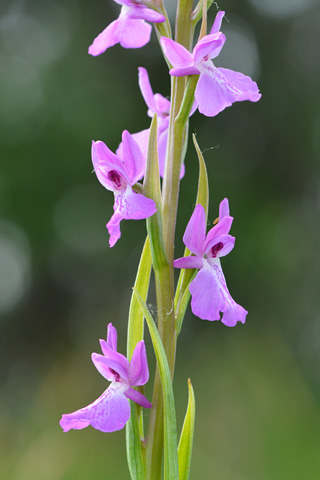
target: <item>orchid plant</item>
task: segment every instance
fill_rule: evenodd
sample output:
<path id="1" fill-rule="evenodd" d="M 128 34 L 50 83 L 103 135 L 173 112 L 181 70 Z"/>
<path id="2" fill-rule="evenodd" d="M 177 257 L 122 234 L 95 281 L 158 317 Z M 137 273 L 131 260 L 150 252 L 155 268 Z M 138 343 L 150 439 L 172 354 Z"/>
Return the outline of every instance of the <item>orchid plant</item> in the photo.
<path id="1" fill-rule="evenodd" d="M 127 357 L 117 352 L 117 330 L 109 322 L 107 340 L 100 340 L 103 355 L 92 353 L 92 361 L 97 369 L 111 384 L 100 397 L 88 406 L 62 417 L 60 424 L 64 431 L 91 426 L 104 432 L 119 430 L 126 426 L 126 434 L 128 465 L 132 480 L 185 480 L 189 479 L 195 417 L 195 398 L 192 383 L 188 380 L 189 401 L 179 442 L 177 438 L 175 405 L 172 386 L 177 341 L 190 298 L 192 314 L 204 320 L 221 321 L 225 326 L 234 327 L 238 322 L 245 323 L 247 311 L 232 299 L 219 260 L 234 248 L 235 238 L 229 234 L 233 219 L 230 215 L 228 199 L 222 200 L 219 207 L 219 217 L 206 235 L 209 204 L 209 185 L 205 161 L 194 135 L 193 140 L 199 164 L 198 191 L 194 209 L 184 235 L 185 252 L 182 258 L 174 259 L 175 232 L 180 182 L 185 173 L 184 160 L 188 141 L 189 117 L 198 109 L 201 114 L 210 117 L 217 115 L 235 102 L 247 100 L 255 102 L 261 98 L 257 84 L 249 77 L 229 69 L 216 67 L 211 60 L 218 56 L 226 40 L 221 30 L 224 12 L 219 11 L 208 34 L 207 31 L 207 10 L 215 3 L 211 0 L 200 0 L 194 8 L 194 0 L 177 0 L 174 40 L 163 0 L 114 0 L 121 8 L 120 15 L 98 35 L 89 48 L 89 54 L 97 56 L 118 43 L 125 48 L 140 48 L 149 42 L 153 24 L 171 76 L 171 100 L 153 92 L 146 67 L 139 67 L 138 83 L 152 120 L 149 128 L 131 134 L 125 130 L 116 153 L 112 152 L 103 141 L 93 141 L 92 146 L 92 160 L 95 173 L 100 183 L 114 194 L 114 213 L 107 224 L 110 248 L 121 238 L 120 222 L 125 219 L 146 219 L 147 236 L 142 252 L 131 299 L 128 320 Z M 153 383 L 152 404 L 145 396 L 143 386 L 150 380 L 144 337 L 144 320 L 148 326 L 157 362 Z M 154 273 L 157 307 L 157 319 L 153 317 L 147 306 L 151 269 Z M 147 428 L 143 409 L 151 409 Z M 180 269 L 179 279 L 175 287 L 174 268 Z M 201 21 L 200 35 L 195 39 L 195 27 Z"/>

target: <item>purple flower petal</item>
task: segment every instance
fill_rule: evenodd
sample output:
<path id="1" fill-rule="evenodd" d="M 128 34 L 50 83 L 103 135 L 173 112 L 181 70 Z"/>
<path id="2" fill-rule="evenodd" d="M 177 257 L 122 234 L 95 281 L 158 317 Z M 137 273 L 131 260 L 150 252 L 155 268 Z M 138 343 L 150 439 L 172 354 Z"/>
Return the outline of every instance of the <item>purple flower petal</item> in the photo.
<path id="1" fill-rule="evenodd" d="M 107 340 L 106 342 L 109 348 L 110 348 L 115 351 L 117 351 L 117 332 L 116 328 L 111 324 L 113 323 L 109 323 L 108 326 Z"/>
<path id="2" fill-rule="evenodd" d="M 220 31 L 223 17 L 224 17 L 225 13 L 224 11 L 219 11 L 217 14 L 210 32 L 210 36 L 212 34 L 218 33 Z"/>
<path id="3" fill-rule="evenodd" d="M 143 339 L 137 343 L 135 348 L 130 362 L 129 369 L 129 381 L 131 386 L 143 385 L 148 382 L 149 376 L 149 372 L 147 360 L 146 351 L 145 345 Z"/>
<path id="4" fill-rule="evenodd" d="M 151 86 L 147 70 L 143 67 L 139 67 L 138 70 L 138 81 L 140 89 L 141 92 L 146 104 L 151 111 L 154 112 L 156 111 L 155 101 L 154 100 L 154 95 Z"/>
<path id="5" fill-rule="evenodd" d="M 110 381 L 117 380 L 115 381 L 120 381 L 119 376 L 127 383 L 129 383 L 128 372 L 129 366 L 129 362 L 125 356 L 119 353 L 112 350 L 107 347 L 108 351 L 105 355 L 101 355 L 96 353 L 92 353 L 92 361 L 99 372 L 102 376 Z M 113 376 L 110 380 L 110 368 L 113 372 Z"/>
<path id="6" fill-rule="evenodd" d="M 226 40 L 225 35 L 220 32 L 215 34 L 205 36 L 198 42 L 193 51 L 194 63 L 196 65 L 204 59 L 206 60 L 210 59 L 217 57 L 220 53 Z"/>
<path id="7" fill-rule="evenodd" d="M 228 87 L 231 91 L 235 92 L 235 101 L 240 101 L 249 100 L 253 102 L 257 102 L 261 97 L 257 84 L 250 77 L 238 72 L 229 69 L 223 68 L 218 68 L 219 72 L 224 76 L 223 82 L 228 82 Z"/>
<path id="8" fill-rule="evenodd" d="M 89 48 L 88 53 L 93 56 L 97 56 L 105 52 L 109 48 L 120 42 L 119 31 L 121 28 L 121 20 L 122 19 L 118 18 L 107 26 L 94 40 L 92 44 Z"/>
<path id="9" fill-rule="evenodd" d="M 179 44 L 173 40 L 166 37 L 160 37 L 160 43 L 163 49 L 166 56 L 173 67 L 189 67 L 193 66 L 193 57 L 191 53 L 183 46 Z"/>
<path id="10" fill-rule="evenodd" d="M 186 257 L 182 257 L 175 260 L 174 260 L 173 264 L 175 268 L 185 268 L 183 269 L 192 268 L 201 269 L 203 266 L 203 258 L 198 256 L 188 256 Z"/>
<path id="11" fill-rule="evenodd" d="M 119 430 L 124 427 L 130 416 L 130 407 L 128 399 L 125 396 L 123 392 L 123 388 L 119 388 L 112 383 L 107 390 L 94 402 L 86 407 L 69 414 L 63 414 L 60 423 L 60 425 L 65 433 L 71 429 L 81 429 L 86 427 L 89 425 L 103 432 L 111 432 Z"/>
<path id="12" fill-rule="evenodd" d="M 117 33 L 119 38 L 119 42 L 122 47 L 127 48 L 140 48 L 146 45 L 150 40 L 151 35 L 152 27 L 143 20 L 130 19 L 125 17 L 121 23 L 119 30 Z"/>
<path id="13" fill-rule="evenodd" d="M 133 389 L 134 388 L 128 388 L 124 393 L 125 396 L 131 400 L 137 403 L 143 407 L 146 408 L 150 408 L 153 406 L 152 405 L 143 394 L 138 391 Z"/>
<path id="14" fill-rule="evenodd" d="M 197 75 L 201 72 L 194 66 L 189 66 L 185 67 L 181 67 L 173 68 L 168 72 L 172 75 L 175 76 Z"/>
<path id="15" fill-rule="evenodd" d="M 196 87 L 195 96 L 198 106 L 199 112 L 207 116 L 213 117 L 225 109 L 226 107 L 231 106 L 233 101 L 235 101 L 236 92 L 230 92 L 226 84 L 226 80 L 223 79 L 218 70 L 213 65 L 202 72 L 199 79 Z"/>
<path id="16" fill-rule="evenodd" d="M 130 8 L 130 9 L 126 14 L 128 18 L 133 19 L 140 19 L 148 21 L 152 23 L 161 23 L 165 21 L 167 19 L 163 15 L 155 11 L 144 6 L 145 5 L 139 5 L 137 4 Z"/>
<path id="17" fill-rule="evenodd" d="M 128 131 L 124 131 L 122 135 L 123 151 L 123 160 L 125 167 L 127 175 L 130 181 L 130 185 L 133 185 L 144 176 L 145 168 L 145 158 L 139 146 L 132 136 L 130 135 Z"/>
<path id="18" fill-rule="evenodd" d="M 120 238 L 121 237 L 120 224 L 120 223 L 123 218 L 120 212 L 115 212 L 110 219 L 106 226 L 108 230 L 109 236 L 110 234 L 109 243 L 109 247 L 113 247 Z"/>
<path id="19" fill-rule="evenodd" d="M 229 204 L 228 200 L 229 199 L 225 198 L 220 202 L 219 209 L 219 221 L 221 221 L 223 217 L 228 216 L 230 215 Z"/>
<path id="20" fill-rule="evenodd" d="M 234 247 L 235 241 L 235 237 L 228 234 L 223 234 L 223 235 L 212 238 L 212 240 L 208 242 L 208 239 L 206 242 L 205 253 L 207 256 L 210 264 L 210 258 L 223 257 L 230 253 Z"/>
<path id="21" fill-rule="evenodd" d="M 92 160 L 96 175 L 100 183 L 107 189 L 114 192 L 114 191 L 125 190 L 128 183 L 130 183 L 129 179 L 124 169 L 123 163 L 101 140 L 96 142 L 92 142 Z"/>
<path id="22" fill-rule="evenodd" d="M 221 294 L 219 284 L 213 268 L 208 263 L 200 270 L 193 281 L 191 282 L 189 287 L 192 298 L 191 303 L 191 307 L 193 314 L 204 320 L 208 320 L 212 321 L 216 320 L 220 320 L 220 312 L 224 306 L 224 300 Z"/>
<path id="23" fill-rule="evenodd" d="M 221 320 L 225 325 L 231 327 L 235 326 L 237 322 L 245 323 L 246 317 L 248 312 L 241 306 L 235 302 L 231 296 L 227 287 L 225 278 L 221 266 L 220 261 L 218 258 L 214 266 L 214 270 L 217 280 L 219 283 L 219 290 L 224 304 L 221 309 L 223 316 Z"/>
<path id="24" fill-rule="evenodd" d="M 132 188 L 127 188 L 125 194 L 115 197 L 115 211 L 119 212 L 123 219 L 144 219 L 149 217 L 155 213 L 157 209 L 154 201 L 144 196 L 133 191 Z"/>
<path id="25" fill-rule="evenodd" d="M 208 232 L 203 249 L 204 247 L 204 253 L 207 253 L 214 243 L 217 243 L 217 239 L 223 235 L 225 235 L 229 233 L 233 221 L 233 217 L 223 217 L 223 219 Z"/>
<path id="26" fill-rule="evenodd" d="M 202 256 L 206 233 L 206 224 L 205 213 L 204 209 L 202 205 L 197 204 L 187 226 L 183 238 L 184 243 L 191 252 L 198 256 Z"/>

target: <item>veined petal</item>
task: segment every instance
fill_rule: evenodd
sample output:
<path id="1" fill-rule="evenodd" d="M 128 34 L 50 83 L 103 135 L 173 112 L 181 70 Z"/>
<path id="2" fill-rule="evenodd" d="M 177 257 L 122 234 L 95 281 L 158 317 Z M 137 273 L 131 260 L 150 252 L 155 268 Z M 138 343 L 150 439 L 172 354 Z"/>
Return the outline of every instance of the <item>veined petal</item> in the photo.
<path id="1" fill-rule="evenodd" d="M 153 406 L 152 405 L 143 394 L 138 391 L 133 389 L 134 388 L 128 388 L 124 393 L 125 396 L 145 408 L 150 408 Z"/>
<path id="2" fill-rule="evenodd" d="M 224 306 L 224 300 L 220 290 L 220 286 L 213 268 L 207 263 L 204 267 L 200 270 L 193 281 L 191 282 L 189 287 L 192 298 L 191 303 L 191 307 L 193 314 L 204 320 L 208 320 L 212 321 L 220 319 L 220 312 Z"/>
<path id="3" fill-rule="evenodd" d="M 229 233 L 233 221 L 233 217 L 225 216 L 208 232 L 203 249 L 204 247 L 204 253 L 207 253 L 214 243 L 217 243 L 217 239 L 223 235 L 225 235 Z"/>
<path id="4" fill-rule="evenodd" d="M 204 71 L 201 74 L 196 87 L 195 98 L 198 103 L 199 112 L 207 116 L 212 117 L 223 111 L 227 107 L 231 106 L 235 99 L 235 93 L 230 93 L 226 84 L 226 78 L 223 82 L 220 74 L 219 76 L 218 70 L 213 65 L 210 69 L 208 68 Z"/>
<path id="5" fill-rule="evenodd" d="M 219 71 L 223 76 L 227 84 L 230 91 L 234 92 L 235 99 L 232 101 L 241 101 L 248 100 L 253 102 L 257 102 L 261 97 L 257 84 L 250 77 L 238 72 L 228 69 L 222 68 L 218 68 Z"/>
<path id="6" fill-rule="evenodd" d="M 92 44 L 89 48 L 88 53 L 93 56 L 97 56 L 101 54 L 111 47 L 118 43 L 120 41 L 119 32 L 121 29 L 121 20 L 122 19 L 118 18 L 107 26 L 94 40 Z"/>
<path id="7" fill-rule="evenodd" d="M 194 256 L 188 256 L 186 257 L 182 257 L 178 259 L 174 260 L 173 265 L 176 268 L 184 268 L 184 269 L 188 268 L 192 268 L 201 269 L 203 266 L 203 259 L 202 257 Z"/>
<path id="8" fill-rule="evenodd" d="M 139 19 L 154 23 L 161 23 L 165 21 L 166 19 L 163 15 L 151 9 L 150 9 L 143 5 L 139 5 L 137 4 L 129 8 L 126 14 L 128 18 L 133 19 Z"/>
<path id="9" fill-rule="evenodd" d="M 149 372 L 145 345 L 143 339 L 137 343 L 135 348 L 130 362 L 128 374 L 129 376 L 129 381 L 131 386 L 138 386 L 143 385 L 148 382 L 149 376 Z"/>
<path id="10" fill-rule="evenodd" d="M 138 81 L 140 89 L 141 92 L 146 104 L 150 110 L 154 113 L 156 110 L 154 95 L 151 86 L 147 70 L 143 67 L 139 67 L 138 70 Z"/>
<path id="11" fill-rule="evenodd" d="M 130 407 L 128 399 L 125 396 L 123 392 L 123 388 L 118 388 L 117 385 L 111 384 L 107 390 L 94 402 L 86 407 L 69 414 L 63 414 L 60 423 L 60 425 L 65 433 L 71 429 L 82 429 L 90 425 L 94 428 L 104 432 L 111 432 L 119 430 L 124 427 L 130 416 Z"/>
<path id="12" fill-rule="evenodd" d="M 216 33 L 217 33 L 220 31 L 223 17 L 224 17 L 225 13 L 224 11 L 219 11 L 217 14 L 210 32 L 210 35 Z"/>
<path id="13" fill-rule="evenodd" d="M 229 216 L 230 215 L 229 204 L 228 200 L 229 199 L 225 198 L 220 202 L 219 209 L 219 221 L 221 221 L 225 216 Z"/>
<path id="14" fill-rule="evenodd" d="M 139 146 L 132 136 L 129 132 L 125 130 L 122 135 L 123 153 L 123 161 L 126 172 L 128 177 L 130 181 L 131 186 L 133 185 L 144 176 L 145 170 L 145 158 Z"/>
<path id="15" fill-rule="evenodd" d="M 151 25 L 147 24 L 144 20 L 131 19 L 124 15 L 121 20 L 121 25 L 120 23 L 118 33 L 119 41 L 120 45 L 125 48 L 139 48 L 145 46 L 149 42 L 151 34 L 152 29 Z"/>
<path id="16" fill-rule="evenodd" d="M 101 375 L 110 380 L 110 369 L 120 376 L 123 381 L 119 379 L 116 381 L 122 382 L 129 383 L 128 370 L 129 372 L 129 362 L 125 356 L 121 354 L 110 349 L 106 346 L 109 351 L 108 353 L 106 350 L 106 354 L 102 355 L 96 353 L 92 353 L 92 361 L 97 369 Z M 115 373 L 111 380 L 112 382 L 115 378 Z"/>
<path id="17" fill-rule="evenodd" d="M 205 239 L 206 231 L 206 224 L 205 213 L 204 209 L 202 205 L 197 204 L 187 226 L 183 238 L 184 243 L 191 252 L 198 256 L 202 256 Z"/>
<path id="18" fill-rule="evenodd" d="M 226 39 L 224 34 L 220 32 L 210 35 L 205 36 L 198 42 L 193 51 L 194 61 L 195 66 L 202 61 L 207 56 L 206 60 L 217 57 L 220 53 L 222 49 Z"/>
<path id="19" fill-rule="evenodd" d="M 214 270 L 218 283 L 219 281 L 220 288 L 219 288 L 221 296 L 223 299 L 223 306 L 219 309 L 223 312 L 223 316 L 221 320 L 225 325 L 231 327 L 235 326 L 237 322 L 245 323 L 246 317 L 248 312 L 241 306 L 235 302 L 231 296 L 227 287 L 225 278 L 221 266 L 220 261 L 217 257 L 216 261 L 216 265 L 214 266 Z"/>
<path id="20" fill-rule="evenodd" d="M 173 67 L 187 67 L 193 65 L 193 57 L 191 53 L 183 46 L 179 44 L 173 40 L 166 37 L 160 37 L 160 43 L 163 49 L 166 56 Z"/>

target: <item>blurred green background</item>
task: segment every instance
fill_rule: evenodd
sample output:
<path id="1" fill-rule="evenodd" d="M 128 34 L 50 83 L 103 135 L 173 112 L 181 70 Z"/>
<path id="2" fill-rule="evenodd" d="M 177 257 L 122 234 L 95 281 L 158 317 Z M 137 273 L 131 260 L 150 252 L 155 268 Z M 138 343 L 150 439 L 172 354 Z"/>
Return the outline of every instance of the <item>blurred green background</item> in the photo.
<path id="1" fill-rule="evenodd" d="M 105 226 L 112 213 L 113 195 L 101 187 L 92 171 L 90 149 L 92 140 L 103 140 L 115 151 L 125 128 L 132 133 L 148 127 L 146 108 L 137 84 L 137 66 L 147 67 L 154 91 L 169 96 L 169 78 L 154 35 L 150 44 L 139 50 L 122 50 L 118 45 L 96 59 L 86 53 L 94 37 L 119 14 L 119 6 L 110 0 L 41 0 L 0 0 L 0 360 L 1 381 L 0 404 L 0 478 L 6 480 L 128 480 L 123 431 L 107 435 L 89 428 L 64 434 L 58 424 L 61 414 L 76 410 L 97 398 L 107 386 L 90 361 L 91 352 L 99 350 L 98 339 L 106 336 L 106 324 L 111 321 L 118 328 L 120 352 L 125 350 L 128 303 L 145 234 L 145 222 L 122 222 L 122 238 L 111 251 Z M 227 195 L 235 221 L 231 232 L 237 239 L 235 251 L 223 259 L 224 271 L 232 297 L 249 311 L 246 325 L 230 329 L 218 322 L 201 321 L 188 312 L 179 342 L 175 384 L 178 424 L 182 425 L 187 399 L 187 377 L 193 381 L 197 403 L 196 431 L 191 479 L 248 480 L 320 479 L 319 348 L 320 335 L 319 294 L 320 185 L 319 178 L 320 134 L 320 12 L 318 0 L 221 0 L 218 5 L 228 13 L 223 28 L 228 40 L 215 65 L 241 71 L 256 79 L 263 95 L 260 103 L 239 102 L 213 119 L 194 114 L 189 125 L 205 153 L 211 185 L 209 220 L 217 218 L 219 202 Z M 182 236 L 194 206 L 198 168 L 196 156 L 190 144 L 186 160 L 186 175 L 182 182 L 176 242 L 177 257 L 183 253 Z M 176 1 L 167 0 L 168 11 L 174 12 Z M 153 355 L 148 342 L 150 363 Z M 210 22 L 216 11 L 213 5 Z"/>

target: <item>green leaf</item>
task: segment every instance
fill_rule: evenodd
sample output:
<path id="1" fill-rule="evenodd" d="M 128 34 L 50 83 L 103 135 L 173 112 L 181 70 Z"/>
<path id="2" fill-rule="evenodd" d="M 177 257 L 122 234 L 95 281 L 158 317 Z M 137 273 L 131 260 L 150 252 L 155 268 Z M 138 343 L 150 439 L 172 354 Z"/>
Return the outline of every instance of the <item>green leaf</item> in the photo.
<path id="1" fill-rule="evenodd" d="M 189 480 L 193 440 L 194 434 L 195 412 L 195 398 L 193 388 L 190 379 L 188 379 L 188 403 L 187 410 L 183 425 L 178 448 L 179 477 L 179 480 Z"/>
<path id="2" fill-rule="evenodd" d="M 143 437 L 143 419 L 141 415 L 141 407 L 137 406 L 134 402 L 130 402 L 131 406 L 131 415 L 126 427 L 126 443 L 128 464 L 131 477 L 132 480 L 143 480 L 145 476 L 141 442 L 141 437 Z M 133 292 L 132 294 L 129 312 L 127 346 L 127 356 L 130 361 L 135 347 L 139 341 L 143 339 L 144 325 L 144 316 L 142 312 L 136 296 Z M 141 297 L 146 301 L 149 287 L 151 268 L 151 255 L 149 241 L 147 237 L 143 248 L 135 282 L 135 289 L 140 292 Z"/>
<path id="3" fill-rule="evenodd" d="M 170 371 L 167 359 L 161 339 L 152 316 L 145 303 L 137 291 L 134 290 L 146 320 L 148 326 L 156 357 L 162 386 L 164 409 L 164 480 L 178 480 L 179 478 L 177 447 L 177 442 L 176 419 L 174 399 L 172 383 Z"/>
<path id="4" fill-rule="evenodd" d="M 144 194 L 145 196 L 154 200 L 157 207 L 157 213 L 146 219 L 147 229 L 149 237 L 152 256 L 153 267 L 155 271 L 160 270 L 162 266 L 167 265 L 167 260 L 163 242 L 162 223 L 162 208 L 158 157 L 157 134 L 157 116 L 155 114 L 152 120 L 150 128 L 146 169 L 144 183 Z"/>
<path id="5" fill-rule="evenodd" d="M 174 303 L 176 315 L 176 329 L 178 335 L 181 329 L 186 309 L 190 298 L 189 289 L 189 283 L 193 280 L 196 270 L 194 269 L 182 269 L 180 273 L 175 296 L 175 303 Z M 208 214 L 209 194 L 209 186 L 206 165 L 201 151 L 193 133 L 193 141 L 197 153 L 199 164 L 199 171 L 198 186 L 196 204 L 200 204 L 204 207 L 206 218 Z M 185 247 L 184 256 L 189 256 L 191 252 Z"/>

